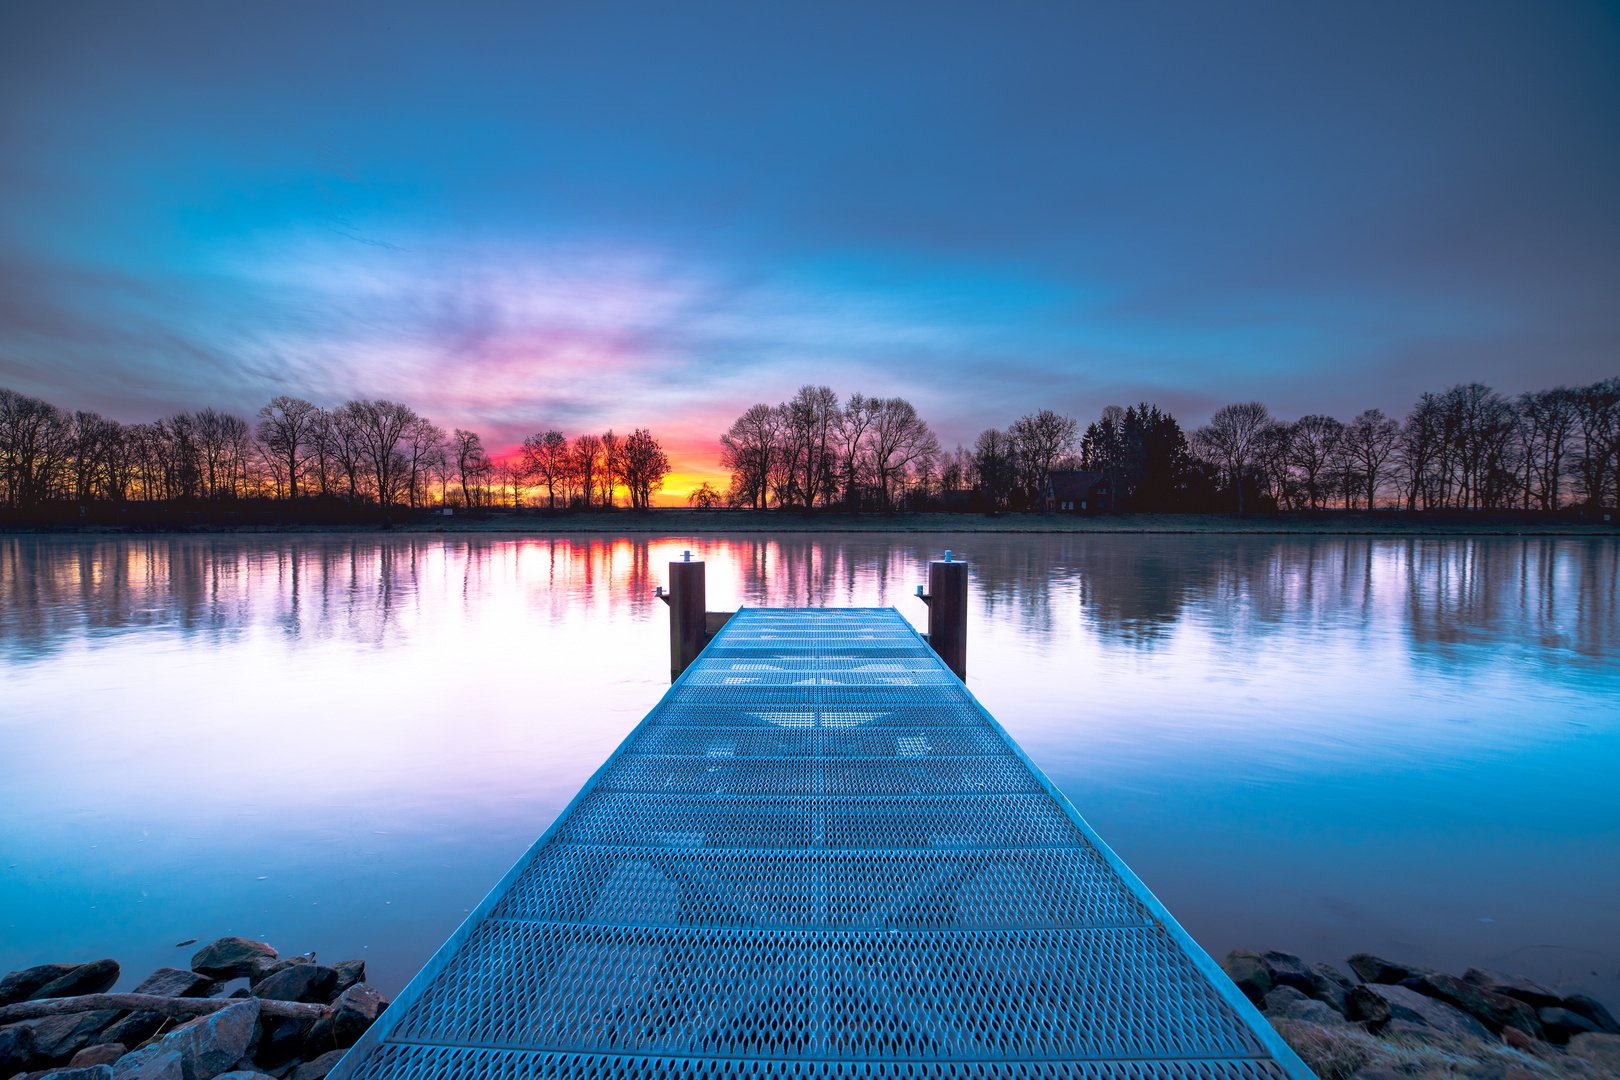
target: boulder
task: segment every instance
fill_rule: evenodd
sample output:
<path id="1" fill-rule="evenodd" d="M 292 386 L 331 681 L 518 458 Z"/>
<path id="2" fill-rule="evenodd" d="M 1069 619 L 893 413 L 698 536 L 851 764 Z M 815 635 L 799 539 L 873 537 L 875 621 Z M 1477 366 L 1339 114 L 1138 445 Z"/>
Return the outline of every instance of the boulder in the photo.
<path id="1" fill-rule="evenodd" d="M 102 1064 L 111 1065 L 127 1052 L 127 1048 L 121 1043 L 109 1043 L 89 1046 L 77 1052 L 68 1063 L 70 1068 L 79 1068 Z"/>
<path id="2" fill-rule="evenodd" d="M 28 1069 L 36 1059 L 36 1040 L 32 1025 L 21 1023 L 0 1027 L 0 1077 L 8 1077 Z"/>
<path id="3" fill-rule="evenodd" d="M 227 979 L 252 976 L 256 969 L 255 965 L 275 961 L 278 955 L 277 951 L 267 944 L 239 937 L 223 937 L 212 942 L 193 955 L 190 969 L 215 979 Z"/>
<path id="4" fill-rule="evenodd" d="M 1302 1020 L 1322 1025 L 1342 1024 L 1346 1022 L 1341 1014 L 1324 1003 L 1310 998 L 1291 986 L 1277 986 L 1265 996 L 1263 1012 L 1266 1016 Z"/>
<path id="5" fill-rule="evenodd" d="M 71 964 L 45 964 L 10 972 L 0 982 L 0 1007 L 26 1000 L 38 989 L 70 973 L 81 965 Z"/>
<path id="6" fill-rule="evenodd" d="M 1300 957 L 1274 950 L 1263 953 L 1260 958 L 1270 977 L 1274 986 L 1290 986 L 1309 996 L 1311 989 L 1311 979 L 1309 970 Z"/>
<path id="7" fill-rule="evenodd" d="M 140 1046 L 155 1035 L 163 1026 L 168 1018 L 162 1013 L 142 1011 L 128 1014 L 101 1031 L 91 1040 L 92 1044 L 105 1043 L 121 1043 L 126 1046 Z"/>
<path id="8" fill-rule="evenodd" d="M 1346 995 L 1345 1015 L 1349 1020 L 1364 1022 L 1370 1031 L 1376 1032 L 1381 1030 L 1391 1021 L 1391 1011 L 1389 1002 L 1366 986 L 1355 986 Z"/>
<path id="9" fill-rule="evenodd" d="M 1231 951 L 1221 963 L 1223 969 L 1249 1000 L 1257 1005 L 1262 1004 L 1265 994 L 1273 988 L 1271 977 L 1261 957 L 1250 950 L 1236 949 Z"/>
<path id="10" fill-rule="evenodd" d="M 1536 1046 L 1538 1041 L 1520 1029 L 1512 1027 L 1502 1028 L 1503 1043 L 1512 1049 L 1522 1051 L 1531 1051 Z"/>
<path id="11" fill-rule="evenodd" d="M 120 974 L 120 966 L 117 961 L 109 958 L 77 966 L 71 971 L 43 985 L 28 996 L 28 1000 L 35 1000 L 105 993 L 117 982 Z"/>
<path id="12" fill-rule="evenodd" d="M 175 1050 L 162 1044 L 155 1044 L 122 1057 L 114 1064 L 113 1071 L 114 1080 L 184 1080 L 184 1076 L 181 1055 Z"/>
<path id="13" fill-rule="evenodd" d="M 1354 984 L 1334 967 L 1326 963 L 1317 963 L 1310 967 L 1311 987 L 1307 992 L 1312 997 L 1327 1004 L 1342 1014 L 1345 1010 L 1346 996 Z"/>
<path id="14" fill-rule="evenodd" d="M 293 1080 L 323 1080 L 343 1057 L 344 1051 L 335 1049 L 301 1065 L 292 1074 Z"/>
<path id="15" fill-rule="evenodd" d="M 33 1023 L 38 1057 L 52 1063 L 65 1063 L 78 1051 L 91 1043 L 96 1034 L 110 1025 L 119 1014 L 117 1010 L 99 1010 L 45 1017 Z"/>
<path id="16" fill-rule="evenodd" d="M 1372 984 L 1357 989 L 1365 989 L 1381 997 L 1388 1003 L 1391 1019 L 1426 1025 L 1453 1037 L 1490 1038 L 1490 1032 L 1479 1020 L 1452 1005 L 1401 986 L 1385 984 Z"/>
<path id="17" fill-rule="evenodd" d="M 162 1044 L 180 1054 L 184 1080 L 208 1080 L 230 1069 L 248 1053 L 259 1033 L 260 1001 L 250 998 L 184 1025 L 162 1039 Z"/>
<path id="18" fill-rule="evenodd" d="M 1570 1039 L 1567 1049 L 1568 1054 L 1588 1061 L 1602 1072 L 1611 1076 L 1620 1076 L 1620 1035 L 1587 1033 L 1574 1036 Z"/>
<path id="19" fill-rule="evenodd" d="M 352 986 L 365 981 L 365 960 L 348 960 L 335 964 L 331 967 L 337 975 L 337 981 L 333 994 L 332 1001 L 340 994 Z"/>
<path id="20" fill-rule="evenodd" d="M 262 1018 L 262 1033 L 254 1058 L 255 1064 L 262 1068 L 274 1067 L 299 1056 L 305 1040 L 313 1026 L 313 1022 L 294 1018 Z"/>
<path id="21" fill-rule="evenodd" d="M 1494 993 L 1445 973 L 1426 974 L 1409 988 L 1463 1010 L 1481 1021 L 1495 1033 L 1509 1026 L 1516 1028 L 1535 1038 L 1544 1038 L 1543 1030 L 1533 1008 L 1521 1000 Z"/>
<path id="22" fill-rule="evenodd" d="M 1516 998 L 1536 1008 L 1558 1006 L 1561 1000 L 1557 992 L 1521 976 L 1511 975 L 1491 969 L 1470 967 L 1464 971 L 1463 981 L 1497 994 Z"/>
<path id="23" fill-rule="evenodd" d="M 1563 1008 L 1580 1016 L 1593 1023 L 1600 1032 L 1616 1035 L 1620 1035 L 1620 1025 L 1605 1006 L 1586 995 L 1576 994 L 1563 998 L 1560 1004 Z"/>
<path id="24" fill-rule="evenodd" d="M 1403 983 L 1411 979 L 1435 973 L 1434 969 L 1412 964 L 1392 962 L 1366 953 L 1357 953 L 1346 959 L 1353 971 L 1366 983 L 1394 985 Z"/>
<path id="25" fill-rule="evenodd" d="M 333 1027 L 335 1012 L 335 1006 L 324 1011 L 304 1035 L 300 1050 L 300 1056 L 312 1060 L 337 1048 Z"/>
<path id="26" fill-rule="evenodd" d="M 138 994 L 173 997 L 207 997 L 217 984 L 210 977 L 186 970 L 163 966 L 143 980 L 130 992 Z"/>
<path id="27" fill-rule="evenodd" d="M 334 969 L 311 963 L 295 965 L 268 977 L 253 988 L 254 996 L 267 999 L 328 1005 L 333 999 L 338 976 Z"/>
<path id="28" fill-rule="evenodd" d="M 346 1048 L 353 1045 L 378 1017 L 385 1006 L 378 992 L 366 984 L 362 983 L 349 988 L 333 1004 L 333 1034 L 337 1047 Z"/>
<path id="29" fill-rule="evenodd" d="M 1536 1011 L 1547 1040 L 1555 1044 L 1564 1044 L 1574 1035 L 1599 1031 L 1595 1024 L 1586 1018 L 1560 1007 L 1544 1007 Z"/>
<path id="30" fill-rule="evenodd" d="M 63 1068 L 50 1071 L 39 1076 L 37 1080 L 114 1080 L 113 1070 L 104 1063 L 81 1068 Z"/>

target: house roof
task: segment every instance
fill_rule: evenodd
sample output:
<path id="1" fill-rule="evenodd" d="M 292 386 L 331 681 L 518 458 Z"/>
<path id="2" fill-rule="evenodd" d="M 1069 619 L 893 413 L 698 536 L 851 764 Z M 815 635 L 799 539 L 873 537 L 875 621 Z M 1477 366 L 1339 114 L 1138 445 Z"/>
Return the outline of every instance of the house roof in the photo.
<path id="1" fill-rule="evenodd" d="M 1104 479 L 1104 473 L 1097 471 L 1063 470 L 1049 473 L 1049 487 L 1052 498 L 1060 501 L 1086 498 L 1092 494 L 1092 489 Z"/>

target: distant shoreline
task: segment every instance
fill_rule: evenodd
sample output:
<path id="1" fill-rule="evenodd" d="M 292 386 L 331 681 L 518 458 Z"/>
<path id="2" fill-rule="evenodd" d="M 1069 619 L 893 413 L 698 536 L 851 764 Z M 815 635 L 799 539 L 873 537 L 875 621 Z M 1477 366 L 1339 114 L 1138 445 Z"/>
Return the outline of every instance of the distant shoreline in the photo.
<path id="1" fill-rule="evenodd" d="M 139 535 L 376 533 L 454 535 L 680 534 L 963 533 L 993 534 L 1413 536 L 1550 536 L 1580 538 L 1620 536 L 1620 522 L 1499 512 L 1463 513 L 1345 512 L 1254 514 L 1244 516 L 1216 514 L 1129 514 L 1088 516 L 1007 512 L 994 515 L 935 512 L 810 514 L 772 511 L 672 510 L 596 512 L 496 511 L 485 517 L 429 517 L 384 527 L 379 523 L 198 524 L 154 529 L 101 525 L 89 526 L 55 525 L 35 527 L 0 524 L 0 535 Z"/>

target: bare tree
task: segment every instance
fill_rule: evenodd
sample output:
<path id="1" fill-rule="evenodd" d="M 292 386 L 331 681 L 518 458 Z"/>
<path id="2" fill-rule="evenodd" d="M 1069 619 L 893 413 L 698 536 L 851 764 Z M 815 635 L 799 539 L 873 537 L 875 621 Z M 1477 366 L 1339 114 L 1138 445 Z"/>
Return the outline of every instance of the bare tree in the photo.
<path id="1" fill-rule="evenodd" d="M 456 428 L 451 439 L 451 452 L 462 493 L 464 505 L 469 511 L 481 505 L 482 480 L 488 468 L 488 458 L 478 433 L 464 429 Z"/>
<path id="2" fill-rule="evenodd" d="M 307 459 L 317 410 L 316 406 L 305 400 L 283 395 L 275 398 L 259 412 L 258 436 L 267 454 L 278 459 L 287 488 L 289 499 L 296 499 L 299 475 Z"/>
<path id="3" fill-rule="evenodd" d="M 404 435 L 405 451 L 408 472 L 406 485 L 410 506 L 414 509 L 427 503 L 426 485 L 437 461 L 445 455 L 446 432 L 423 417 L 417 417 L 408 426 Z"/>
<path id="4" fill-rule="evenodd" d="M 1243 489 L 1263 435 L 1272 420 L 1268 407 L 1257 401 L 1225 405 L 1214 413 L 1210 423 L 1195 430 L 1191 440 L 1194 451 L 1206 460 L 1224 469 L 1236 491 L 1238 514 L 1246 512 Z"/>
<path id="5" fill-rule="evenodd" d="M 622 441 L 610 428 L 601 438 L 602 454 L 600 476 L 601 503 L 604 508 L 613 508 L 615 504 L 616 487 L 621 477 L 623 463 L 621 459 Z"/>
<path id="6" fill-rule="evenodd" d="M 583 434 L 575 439 L 572 456 L 573 476 L 581 492 L 585 509 L 590 509 L 599 482 L 603 461 L 603 449 L 601 437 L 591 434 Z"/>
<path id="7" fill-rule="evenodd" d="M 1386 417 L 1380 409 L 1368 409 L 1359 414 L 1344 430 L 1341 443 L 1341 450 L 1354 472 L 1354 478 L 1361 491 L 1365 492 L 1367 509 L 1374 509 L 1380 484 L 1386 477 L 1390 462 L 1400 442 L 1400 422 Z"/>
<path id="8" fill-rule="evenodd" d="M 1333 417 L 1320 414 L 1310 414 L 1290 425 L 1290 435 L 1284 455 L 1288 465 L 1298 471 L 1304 495 L 1311 510 L 1317 510 L 1321 504 L 1323 484 L 1330 466 L 1336 458 L 1345 435 L 1345 425 Z"/>
<path id="9" fill-rule="evenodd" d="M 624 481 L 633 509 L 646 510 L 650 508 L 652 497 L 661 489 L 670 469 L 669 457 L 648 430 L 643 428 L 635 430 L 622 444 L 620 458 Z"/>
<path id="10" fill-rule="evenodd" d="M 568 440 L 559 431 L 549 430 L 526 437 L 523 444 L 523 453 L 530 477 L 545 484 L 548 496 L 548 508 L 556 509 L 556 490 L 559 485 L 566 485 L 570 447 Z"/>
<path id="11" fill-rule="evenodd" d="M 776 448 L 777 416 L 769 405 L 757 404 L 745 411 L 721 438 L 721 466 L 731 472 L 731 490 L 734 501 L 759 509 L 765 508 L 768 497 L 768 479 Z"/>
<path id="12" fill-rule="evenodd" d="M 930 466 L 939 451 L 938 440 L 910 403 L 902 397 L 879 400 L 863 441 L 883 509 L 891 509 L 910 472 L 925 463 Z"/>
<path id="13" fill-rule="evenodd" d="M 412 425 L 418 418 L 414 411 L 404 405 L 384 399 L 350 401 L 343 407 L 352 422 L 354 434 L 375 487 L 375 493 L 385 517 L 399 493 L 400 485 L 410 467 L 400 450 L 401 444 Z"/>
<path id="14" fill-rule="evenodd" d="M 1027 505 L 1037 506 L 1047 486 L 1048 477 L 1059 459 L 1072 453 L 1076 445 L 1079 430 L 1077 422 L 1050 409 L 1041 409 L 1014 422 L 1008 432 L 1017 448 Z"/>

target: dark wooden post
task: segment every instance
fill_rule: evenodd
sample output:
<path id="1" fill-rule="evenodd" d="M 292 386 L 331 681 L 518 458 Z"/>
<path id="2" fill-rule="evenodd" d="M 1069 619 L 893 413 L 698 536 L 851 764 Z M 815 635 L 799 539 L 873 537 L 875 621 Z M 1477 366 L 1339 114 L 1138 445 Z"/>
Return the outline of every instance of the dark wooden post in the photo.
<path id="1" fill-rule="evenodd" d="M 929 642 L 938 655 L 957 676 L 965 681 L 968 590 L 967 563 L 952 560 L 952 553 L 947 551 L 945 560 L 931 562 L 929 568 L 929 595 L 924 598 L 929 606 Z"/>
<path id="2" fill-rule="evenodd" d="M 694 661 L 706 643 L 706 605 L 705 564 L 702 560 L 692 561 L 688 550 L 682 560 L 669 563 L 669 593 L 660 595 L 670 607 L 670 649 L 672 682 Z"/>

